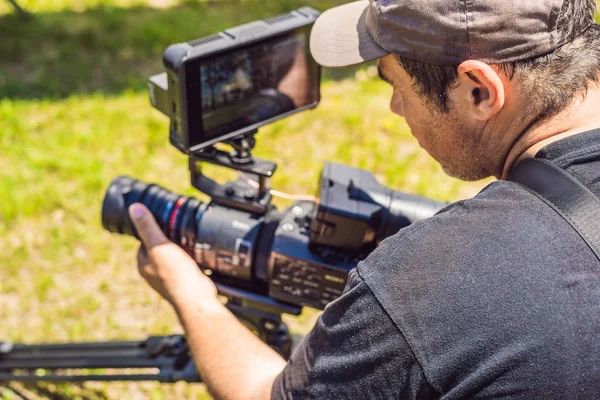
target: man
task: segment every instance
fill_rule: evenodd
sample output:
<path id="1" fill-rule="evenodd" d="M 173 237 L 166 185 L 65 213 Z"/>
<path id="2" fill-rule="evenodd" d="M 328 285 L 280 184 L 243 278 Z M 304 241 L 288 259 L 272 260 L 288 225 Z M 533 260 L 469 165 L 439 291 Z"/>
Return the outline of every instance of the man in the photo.
<path id="1" fill-rule="evenodd" d="M 255 399 L 478 398 L 597 398 L 600 391 L 600 262 L 579 235 L 552 209 L 518 184 L 506 181 L 517 161 L 532 157 L 543 158 L 566 170 L 594 193 L 600 196 L 600 30 L 593 20 L 595 0 L 390 0 L 351 3 L 325 12 L 314 26 L 310 45 L 315 59 L 325 66 L 344 66 L 377 59 L 381 76 L 393 86 L 391 110 L 405 118 L 420 143 L 450 174 L 468 180 L 494 176 L 500 179 L 472 199 L 453 204 L 431 219 L 416 223 L 388 239 L 351 273 L 344 296 L 328 305 L 316 325 L 287 363 L 247 331 L 216 299 L 215 287 L 185 254 L 163 236 L 146 208 L 134 204 L 130 211 L 145 246 L 139 256 L 140 272 L 174 307 L 186 331 L 198 370 L 216 398 Z"/>

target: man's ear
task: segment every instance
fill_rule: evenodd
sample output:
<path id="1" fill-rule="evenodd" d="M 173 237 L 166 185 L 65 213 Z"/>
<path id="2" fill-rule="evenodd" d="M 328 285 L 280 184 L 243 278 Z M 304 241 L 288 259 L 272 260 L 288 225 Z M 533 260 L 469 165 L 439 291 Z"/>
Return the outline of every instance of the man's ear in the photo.
<path id="1" fill-rule="evenodd" d="M 459 65 L 458 70 L 458 77 L 457 84 L 454 89 L 455 94 L 459 96 L 458 100 L 472 112 L 472 116 L 478 120 L 486 121 L 497 115 L 504 106 L 505 102 L 505 87 L 500 76 L 494 68 L 484 62 L 472 60 L 468 60 Z"/>

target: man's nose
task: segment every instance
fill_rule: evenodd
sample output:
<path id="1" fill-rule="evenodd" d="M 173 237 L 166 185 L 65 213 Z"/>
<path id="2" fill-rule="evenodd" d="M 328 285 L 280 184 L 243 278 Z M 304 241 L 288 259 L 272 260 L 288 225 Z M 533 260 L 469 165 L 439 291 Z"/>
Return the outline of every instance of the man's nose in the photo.
<path id="1" fill-rule="evenodd" d="M 401 99 L 398 99 L 396 95 L 393 95 L 391 100 L 390 103 L 390 110 L 395 114 L 399 116 L 404 117 L 404 112 Z"/>

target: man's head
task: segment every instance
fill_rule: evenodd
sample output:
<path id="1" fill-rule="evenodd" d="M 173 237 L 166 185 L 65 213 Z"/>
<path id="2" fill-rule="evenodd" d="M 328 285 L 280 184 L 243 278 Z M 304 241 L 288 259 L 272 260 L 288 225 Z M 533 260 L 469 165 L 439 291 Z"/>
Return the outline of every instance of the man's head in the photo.
<path id="1" fill-rule="evenodd" d="M 389 0 L 351 3 L 325 12 L 315 25 L 311 39 L 311 49 L 317 61 L 326 66 L 345 66 L 379 58 L 380 75 L 395 88 L 391 103 L 392 111 L 404 116 L 418 141 L 451 175 L 469 180 L 501 175 L 506 158 L 516 140 L 531 127 L 559 114 L 576 100 L 584 97 L 589 86 L 597 84 L 600 71 L 600 30 L 594 22 L 595 0 L 513 0 L 475 0 L 468 2 L 457 0 Z"/>

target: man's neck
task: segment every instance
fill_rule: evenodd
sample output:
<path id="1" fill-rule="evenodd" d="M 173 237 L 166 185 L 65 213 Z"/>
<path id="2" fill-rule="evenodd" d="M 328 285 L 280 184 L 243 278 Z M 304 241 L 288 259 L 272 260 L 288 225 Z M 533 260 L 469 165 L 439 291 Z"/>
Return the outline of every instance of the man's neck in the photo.
<path id="1" fill-rule="evenodd" d="M 541 123 L 523 129 L 511 137 L 516 138 L 505 159 L 502 173 L 499 179 L 508 179 L 511 170 L 514 165 L 523 159 L 535 157 L 538 151 L 551 143 L 582 132 L 600 128 L 600 88 L 591 86 L 584 100 L 575 100 L 571 106 L 557 115 Z"/>

